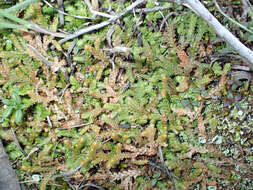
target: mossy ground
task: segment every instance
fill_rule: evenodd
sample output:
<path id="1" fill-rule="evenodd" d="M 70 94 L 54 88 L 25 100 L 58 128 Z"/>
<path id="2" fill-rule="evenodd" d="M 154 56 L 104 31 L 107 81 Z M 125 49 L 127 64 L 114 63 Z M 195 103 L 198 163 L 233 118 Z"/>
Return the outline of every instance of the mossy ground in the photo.
<path id="1" fill-rule="evenodd" d="M 166 10 L 142 14 L 129 14 L 123 17 L 119 24 L 115 24 L 109 40 L 107 33 L 111 26 L 84 35 L 74 40 L 76 43 L 70 55 L 71 63 L 64 56 L 71 45 L 71 41 L 61 45 L 55 37 L 16 30 L 2 30 L 0 44 L 0 79 L 1 117 L 0 137 L 4 140 L 6 150 L 16 170 L 20 181 L 25 183 L 29 189 L 71 189 L 71 185 L 77 187 L 81 184 L 92 183 L 108 189 L 171 189 L 172 181 L 164 171 L 153 167 L 151 163 L 155 163 L 157 167 L 163 167 L 158 150 L 161 146 L 165 164 L 171 173 L 176 189 L 253 189 L 252 178 L 253 174 L 252 165 L 252 81 L 237 81 L 231 77 L 232 68 L 239 60 L 217 59 L 216 53 L 232 51 L 223 43 L 214 43 L 218 39 L 212 29 L 193 13 L 185 8 L 167 3 L 159 3 L 164 6 L 170 6 L 173 13 L 165 23 L 163 18 L 168 14 Z M 90 24 L 91 20 L 84 20 L 66 16 L 64 26 L 59 27 L 57 12 L 41 2 L 32 4 L 18 15 L 37 23 L 52 30 L 59 28 L 71 32 Z M 87 5 L 81 1 L 64 1 L 65 11 L 70 14 L 92 17 Z M 122 3 L 115 1 L 103 1 L 100 5 L 100 10 L 119 12 L 132 3 L 128 1 Z M 27 43 L 35 47 L 41 54 L 54 63 L 52 67 L 46 66 L 31 49 L 27 48 Z M 69 176 L 52 179 L 55 175 L 72 170 L 81 165 L 81 169 Z M 21 152 L 14 140 L 11 128 L 15 131 L 16 137 L 25 153 Z M 157 5 L 154 1 L 149 1 L 142 8 L 151 8 Z M 91 22 L 98 23 L 106 18 L 97 17 Z M 241 34 L 244 40 L 248 36 Z M 248 25 L 253 23 L 248 21 Z"/>

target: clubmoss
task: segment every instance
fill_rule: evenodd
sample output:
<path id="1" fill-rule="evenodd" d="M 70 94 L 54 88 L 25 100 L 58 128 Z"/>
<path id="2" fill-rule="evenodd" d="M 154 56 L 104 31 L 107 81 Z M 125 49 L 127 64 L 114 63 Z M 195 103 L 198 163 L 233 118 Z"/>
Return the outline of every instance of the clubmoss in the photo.
<path id="1" fill-rule="evenodd" d="M 161 29 L 157 26 L 164 21 L 159 11 L 145 14 L 126 14 L 119 24 L 115 24 L 110 45 L 107 34 L 109 27 L 84 35 L 75 40 L 76 44 L 71 55 L 75 69 L 68 63 L 62 65 L 70 76 L 66 78 L 62 69 L 56 72 L 34 57 L 29 56 L 25 44 L 30 42 L 17 35 L 3 33 L 4 38 L 0 40 L 1 46 L 0 93 L 3 99 L 16 99 L 24 105 L 24 109 L 16 107 L 24 113 L 19 125 L 9 121 L 13 116 L 4 112 L 4 108 L 0 109 L 1 117 L 8 120 L 0 130 L 0 135 L 8 144 L 5 148 L 13 161 L 19 161 L 17 165 L 19 176 L 23 179 L 31 179 L 31 173 L 40 173 L 42 177 L 41 189 L 58 189 L 51 184 L 56 183 L 63 189 L 69 189 L 62 178 L 52 182 L 51 176 L 81 167 L 79 171 L 70 176 L 72 182 L 79 184 L 84 176 L 87 182 L 93 182 L 111 189 L 129 188 L 142 189 L 153 188 L 168 189 L 172 187 L 172 182 L 163 171 L 165 165 L 172 174 L 176 189 L 192 189 L 201 187 L 220 186 L 225 187 L 240 182 L 241 177 L 251 172 L 249 168 L 252 158 L 249 152 L 252 141 L 250 134 L 251 92 L 250 83 L 246 82 L 238 90 L 229 88 L 227 79 L 231 68 L 230 63 L 225 64 L 216 62 L 211 64 L 206 60 L 207 55 L 211 55 L 214 48 L 210 40 L 216 37 L 212 29 L 193 13 L 187 12 L 181 13 L 182 7 L 173 7 L 180 12 L 177 17 L 172 17 L 167 21 L 169 26 Z M 24 17 L 56 31 L 58 23 L 58 13 L 42 3 L 35 3 L 24 11 Z M 61 45 L 54 39 L 30 36 L 23 37 L 42 45 L 39 50 L 53 60 L 65 61 L 64 51 L 68 51 L 71 41 Z M 80 19 L 65 15 L 65 28 L 69 33 L 84 27 L 91 22 L 98 23 L 106 19 L 97 16 L 94 20 Z M 67 0 L 64 4 L 65 11 L 70 14 L 93 17 L 86 4 L 81 1 L 73 3 Z M 116 13 L 132 3 L 131 2 L 105 1 L 100 3 L 104 9 L 109 8 Z M 8 128 L 9 124 L 13 126 L 20 144 L 29 156 L 26 160 L 14 142 L 12 134 Z M 127 52 L 113 52 L 115 47 L 129 48 Z M 239 147 L 245 148 L 245 163 L 239 159 L 243 156 Z M 160 161 L 158 150 L 160 145 L 164 159 L 164 163 Z M 145 8 L 155 7 L 155 1 L 148 1 Z M 155 169 L 150 165 L 150 161 L 156 163 L 162 170 Z M 20 89 L 17 95 L 11 94 L 15 85 Z M 243 97 L 243 101 L 237 101 L 237 92 Z M 232 163 L 231 167 L 227 167 L 226 163 Z M 241 184 L 248 184 L 247 179 Z M 8 102 L 2 100 L 2 105 Z M 70 88 L 64 88 L 69 84 Z"/>

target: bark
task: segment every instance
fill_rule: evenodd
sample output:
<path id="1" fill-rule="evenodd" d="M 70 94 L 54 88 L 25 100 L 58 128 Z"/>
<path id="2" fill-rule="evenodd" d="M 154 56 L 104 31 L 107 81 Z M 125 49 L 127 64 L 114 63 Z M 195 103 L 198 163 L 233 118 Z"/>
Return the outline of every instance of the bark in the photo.
<path id="1" fill-rule="evenodd" d="M 21 190 L 19 183 L 16 177 L 15 171 L 13 170 L 10 162 L 8 158 L 8 155 L 5 153 L 4 148 L 1 139 L 0 140 L 0 190 Z"/>

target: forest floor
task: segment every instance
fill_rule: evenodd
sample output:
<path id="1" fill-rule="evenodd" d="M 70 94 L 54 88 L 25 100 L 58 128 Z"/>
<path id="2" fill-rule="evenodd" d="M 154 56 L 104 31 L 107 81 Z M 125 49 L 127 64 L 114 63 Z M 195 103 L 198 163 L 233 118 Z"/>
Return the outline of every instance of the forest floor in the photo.
<path id="1" fill-rule="evenodd" d="M 129 13 L 101 28 L 68 40 L 62 40 L 60 35 L 67 36 L 75 31 L 102 23 L 121 13 L 134 2 L 131 1 L 65 0 L 61 9 L 67 14 L 64 16 L 51 7 L 58 7 L 57 1 L 47 1 L 36 2 L 15 12 L 16 16 L 23 21 L 1 15 L 0 50 L 0 137 L 21 185 L 29 189 L 53 190 L 109 189 L 141 190 L 156 189 L 196 190 L 241 189 L 246 190 L 253 189 L 253 181 L 252 128 L 253 124 L 252 73 L 241 58 L 232 48 L 220 39 L 208 25 L 188 8 L 170 3 L 150 0 L 133 9 Z M 217 1 L 223 12 L 249 29 L 253 30 L 253 9 L 242 5 L 240 0 Z M 213 1 L 204 1 L 204 5 L 236 36 L 249 48 L 253 48 L 253 34 L 242 29 L 232 23 L 219 12 Z M 59 37 L 16 27 L 17 23 L 29 26 L 24 20 L 34 23 L 55 33 Z M 6 10 L 17 3 L 13 0 L 0 2 L 0 7 Z M 153 10 L 154 7 L 166 7 L 166 9 Z"/>

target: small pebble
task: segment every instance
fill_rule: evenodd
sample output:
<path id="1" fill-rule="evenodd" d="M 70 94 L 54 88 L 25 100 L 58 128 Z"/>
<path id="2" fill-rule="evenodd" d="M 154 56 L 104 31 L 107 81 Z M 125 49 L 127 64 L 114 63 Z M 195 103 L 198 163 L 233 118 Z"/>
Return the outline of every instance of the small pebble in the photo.
<path id="1" fill-rule="evenodd" d="M 239 112 L 238 110 L 238 115 L 241 116 L 243 115 L 243 111 L 241 109 Z"/>
<path id="2" fill-rule="evenodd" d="M 40 181 L 40 176 L 41 175 L 36 174 L 32 175 L 32 177 L 33 181 L 38 182 Z"/>

